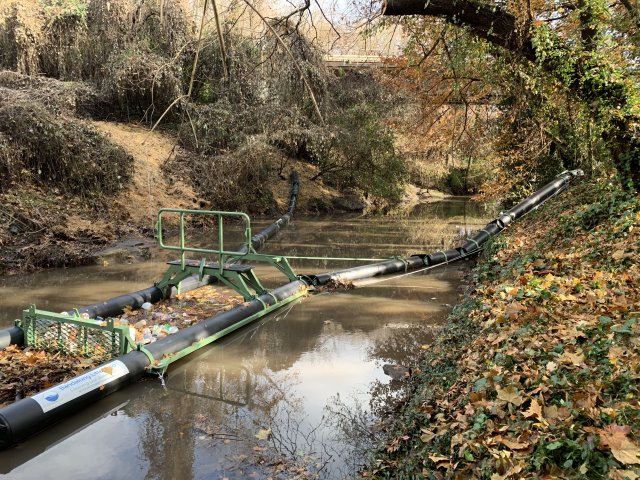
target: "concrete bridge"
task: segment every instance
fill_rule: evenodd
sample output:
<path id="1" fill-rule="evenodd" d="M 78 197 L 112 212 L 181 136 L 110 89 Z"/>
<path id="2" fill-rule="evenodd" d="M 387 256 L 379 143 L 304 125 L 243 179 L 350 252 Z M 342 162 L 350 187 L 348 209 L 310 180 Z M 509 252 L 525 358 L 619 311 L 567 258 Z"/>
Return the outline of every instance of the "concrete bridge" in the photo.
<path id="1" fill-rule="evenodd" d="M 371 54 L 347 55 L 342 55 L 328 54 L 323 57 L 323 59 L 326 65 L 333 68 L 351 68 L 355 69 L 360 68 L 395 68 L 395 65 L 389 63 L 385 63 L 380 55 Z"/>

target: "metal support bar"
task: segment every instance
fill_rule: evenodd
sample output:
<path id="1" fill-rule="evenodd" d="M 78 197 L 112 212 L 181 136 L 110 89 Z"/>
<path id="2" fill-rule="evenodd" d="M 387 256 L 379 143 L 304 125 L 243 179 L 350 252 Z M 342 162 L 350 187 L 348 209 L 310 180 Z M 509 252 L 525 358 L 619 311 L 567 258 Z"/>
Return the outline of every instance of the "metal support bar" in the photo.
<path id="1" fill-rule="evenodd" d="M 154 285 L 163 292 L 163 298 L 169 298 L 171 292 L 171 288 L 175 286 L 177 288 L 181 282 L 191 275 L 191 270 L 187 269 L 186 266 L 184 268 L 177 266 L 170 266 L 163 276 L 161 280 Z M 185 260 L 181 259 L 181 265 Z M 200 276 L 200 281 L 203 279 Z M 199 276 L 199 272 L 197 272 Z"/>
<path id="2" fill-rule="evenodd" d="M 285 275 L 289 281 L 297 281 L 297 276 L 285 257 L 257 254 L 253 248 L 250 221 L 249 216 L 241 212 L 233 212 L 175 209 L 161 209 L 158 214 L 157 234 L 160 247 L 169 250 L 176 250 L 180 252 L 180 265 L 172 265 L 167 271 L 160 282 L 156 286 L 161 289 L 166 297 L 173 287 L 192 273 L 197 274 L 200 281 L 206 274 L 214 277 L 243 296 L 244 300 L 249 300 L 266 292 L 259 279 L 250 268 L 243 272 L 238 272 L 226 266 L 239 260 L 253 260 L 268 263 Z M 186 214 L 214 216 L 218 223 L 218 248 L 200 248 L 190 247 L 185 244 L 185 218 Z M 240 247 L 240 251 L 225 251 L 224 232 L 224 219 L 229 217 L 241 219 L 244 223 L 244 244 Z M 162 225 L 164 214 L 177 213 L 179 217 L 179 245 L 169 245 L 164 242 Z M 218 260 L 216 267 L 208 266 L 204 256 L 196 267 L 184 257 L 186 252 L 200 253 L 216 255 Z"/>

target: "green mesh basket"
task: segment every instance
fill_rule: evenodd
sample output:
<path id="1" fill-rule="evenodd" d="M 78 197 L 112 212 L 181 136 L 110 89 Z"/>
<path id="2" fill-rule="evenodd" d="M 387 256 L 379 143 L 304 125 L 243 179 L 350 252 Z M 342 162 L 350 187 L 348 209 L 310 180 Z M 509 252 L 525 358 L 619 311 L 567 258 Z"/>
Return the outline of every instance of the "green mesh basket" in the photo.
<path id="1" fill-rule="evenodd" d="M 81 318 L 79 315 L 73 316 L 38 310 L 32 305 L 29 309 L 23 311 L 22 318 L 18 324 L 24 331 L 25 345 L 50 352 L 59 352 L 67 354 L 84 356 L 101 360 L 107 360 L 127 353 L 133 347 L 133 342 L 129 336 L 129 327 L 125 325 L 115 325 L 113 319 L 99 320 Z"/>

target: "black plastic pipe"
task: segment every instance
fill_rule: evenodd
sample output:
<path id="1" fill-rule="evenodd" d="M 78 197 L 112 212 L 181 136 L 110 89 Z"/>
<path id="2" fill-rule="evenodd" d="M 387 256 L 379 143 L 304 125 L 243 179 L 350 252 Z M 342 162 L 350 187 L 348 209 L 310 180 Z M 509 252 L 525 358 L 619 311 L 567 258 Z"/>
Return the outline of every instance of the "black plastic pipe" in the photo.
<path id="1" fill-rule="evenodd" d="M 404 259 L 388 260 L 373 264 L 336 271 L 317 274 L 308 276 L 314 285 L 323 285 L 333 281 L 350 281 L 355 280 L 393 273 L 400 271 L 406 271 L 415 269 L 424 265 L 424 256 L 415 255 Z"/>
<path id="2" fill-rule="evenodd" d="M 584 175 L 581 170 L 566 171 L 559 175 L 552 181 L 492 221 L 457 248 L 424 255 L 414 255 L 403 260 L 389 260 L 365 266 L 307 276 L 314 285 L 324 285 L 331 281 L 356 280 L 381 275 L 413 270 L 426 266 L 433 266 L 450 263 L 479 251 L 490 238 L 503 230 L 510 223 L 542 205 L 548 199 L 566 189 L 570 181 L 575 178 Z"/>
<path id="3" fill-rule="evenodd" d="M 252 247 L 257 250 L 262 247 L 265 243 L 282 229 L 290 223 L 297 203 L 297 199 L 299 191 L 299 175 L 296 171 L 292 171 L 290 175 L 290 181 L 291 185 L 287 212 L 271 224 L 258 233 L 252 236 L 251 241 Z M 242 253 L 247 253 L 247 249 L 244 245 L 238 250 Z"/>
<path id="4" fill-rule="evenodd" d="M 498 226 L 496 220 L 494 220 L 485 226 L 481 231 L 485 231 L 491 235 L 495 235 L 501 231 L 500 227 Z"/>
<path id="5" fill-rule="evenodd" d="M 24 343 L 24 333 L 22 329 L 14 326 L 0 330 L 0 349 L 5 348 L 12 344 L 21 345 Z"/>
<path id="6" fill-rule="evenodd" d="M 88 408 L 79 410 L 75 415 L 72 421 L 58 424 L 55 429 L 48 429 L 39 436 L 36 442 L 32 442 L 29 447 L 22 449 L 18 448 L 4 454 L 0 453 L 0 478 L 4 478 L 3 475 L 7 475 L 15 469 L 39 456 L 48 450 L 66 439 L 87 428 L 98 421 L 123 408 L 129 403 L 129 400 L 123 400 L 116 395 L 113 395 L 93 405 Z"/>
<path id="7" fill-rule="evenodd" d="M 111 298 L 101 302 L 78 308 L 80 314 L 86 313 L 92 318 L 99 317 L 112 317 L 122 314 L 125 308 L 139 309 L 145 302 L 156 303 L 164 298 L 161 290 L 155 286 L 152 286 L 141 290 Z M 251 238 L 252 247 L 257 250 L 261 247 L 291 221 L 297 202 L 299 191 L 299 174 L 293 170 L 290 175 L 290 192 L 287 212 L 271 224 Z M 22 330 L 16 326 L 0 330 L 0 350 L 12 344 L 23 345 L 24 337 Z M 180 290 L 184 292 L 193 290 L 209 283 L 208 276 L 201 282 L 194 276 L 181 281 Z M 244 244 L 240 251 L 246 254 L 246 248 Z M 73 315 L 76 310 L 70 310 L 68 314 Z"/>
<path id="8" fill-rule="evenodd" d="M 156 303 L 163 298 L 162 291 L 158 288 L 153 286 L 138 291 L 111 298 L 102 302 L 95 303 L 78 309 L 79 314 L 86 313 L 92 318 L 100 316 L 104 318 L 116 316 L 122 314 L 125 308 L 139 309 L 145 302 Z M 201 282 L 195 275 L 187 278 L 180 283 L 180 292 L 187 292 L 206 285 L 210 282 L 209 277 L 205 276 Z M 73 315 L 76 310 L 71 310 L 66 313 Z M 172 294 L 177 293 L 177 290 L 173 289 Z"/>
<path id="9" fill-rule="evenodd" d="M 276 303 L 307 289 L 309 284 L 301 279 L 282 286 L 217 316 L 211 317 L 197 324 L 149 345 L 146 349 L 152 358 L 141 351 L 133 351 L 69 381 L 0 409 L 0 449 L 6 448 L 93 402 L 142 377 L 152 361 L 178 352 L 209 336 L 214 335 Z M 371 265 L 305 277 L 315 284 L 325 284 L 332 280 L 352 280 L 419 268 L 425 265 L 436 265 L 453 261 L 463 256 L 463 248 L 454 249 L 427 255 L 415 255 L 403 260 L 390 260 Z M 545 187 L 533 195 L 535 202 L 524 201 L 517 205 L 519 216 L 539 206 L 542 202 L 566 188 L 567 181 L 581 173 L 567 172 L 561 181 L 555 181 L 552 189 Z M 494 225 L 501 229 L 499 222 L 490 222 L 485 231 L 498 231 Z M 477 237 L 484 243 L 489 236 Z M 65 396 L 65 392 L 72 392 L 71 396 Z"/>
<path id="10" fill-rule="evenodd" d="M 121 314 L 125 308 L 129 307 L 133 309 L 138 309 L 146 302 L 155 303 L 161 300 L 163 296 L 162 291 L 156 287 L 152 286 L 139 291 L 126 294 L 111 298 L 102 302 L 92 304 L 78 309 L 79 314 L 87 313 L 92 318 L 99 317 L 108 317 Z M 67 312 L 72 315 L 74 310 Z"/>
<path id="11" fill-rule="evenodd" d="M 436 252 L 432 254 L 426 256 L 424 264 L 428 266 L 434 266 L 449 263 L 457 260 L 463 255 L 459 249 L 451 249 L 449 250 Z"/>
<path id="12" fill-rule="evenodd" d="M 133 351 L 116 360 L 100 366 L 69 381 L 47 390 L 40 394 L 25 398 L 5 407 L 0 410 L 0 449 L 6 448 L 51 424 L 74 413 L 83 407 L 92 403 L 137 380 L 143 376 L 145 369 L 149 364 L 149 359 L 142 351 Z M 105 378 L 105 382 L 90 389 L 67 402 L 59 400 L 65 391 L 76 388 L 84 384 L 89 385 L 91 378 Z M 105 369 L 111 369 L 114 378 L 107 382 Z"/>
<path id="13" fill-rule="evenodd" d="M 460 250 L 466 254 L 474 251 L 480 248 L 491 236 L 488 232 L 481 230 L 470 237 L 460 246 Z"/>
<path id="14" fill-rule="evenodd" d="M 189 347 L 194 343 L 217 333 L 265 309 L 265 306 L 271 306 L 279 302 L 308 289 L 308 285 L 303 281 L 299 280 L 286 284 L 241 305 L 224 313 L 211 317 L 188 328 L 166 337 L 161 340 L 148 345 L 146 349 L 153 354 L 154 358 L 159 359 Z"/>
<path id="15" fill-rule="evenodd" d="M 491 237 L 504 229 L 509 224 L 536 209 L 549 199 L 558 194 L 567 188 L 570 181 L 575 178 L 583 175 L 582 170 L 565 171 L 552 181 L 526 198 L 491 222 L 467 240 L 458 249 L 462 254 L 467 255 L 481 249 L 482 245 L 486 243 Z"/>
<path id="16" fill-rule="evenodd" d="M 104 364 L 71 380 L 19 401 L 0 409 L 0 449 L 4 449 L 90 404 L 141 378 L 152 361 L 145 353 L 136 350 Z M 220 332 L 257 313 L 308 288 L 304 281 L 298 280 L 282 286 L 228 311 L 210 318 L 177 333 L 166 337 L 146 347 L 155 359 L 159 360 L 168 355 L 174 354 L 198 341 Z"/>

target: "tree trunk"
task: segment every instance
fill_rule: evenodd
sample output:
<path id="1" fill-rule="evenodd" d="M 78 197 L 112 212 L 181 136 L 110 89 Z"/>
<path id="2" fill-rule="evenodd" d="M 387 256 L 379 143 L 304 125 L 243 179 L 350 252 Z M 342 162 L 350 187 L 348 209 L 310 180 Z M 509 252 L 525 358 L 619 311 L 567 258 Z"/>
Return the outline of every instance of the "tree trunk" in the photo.
<path id="1" fill-rule="evenodd" d="M 512 51 L 517 51 L 530 60 L 535 60 L 535 52 L 524 26 L 519 26 L 516 18 L 511 14 L 497 7 L 478 3 L 468 0 L 385 0 L 383 7 L 383 14 L 387 16 L 410 15 L 420 15 L 440 17 L 446 22 L 454 25 L 470 27 L 474 34 L 494 44 Z"/>

